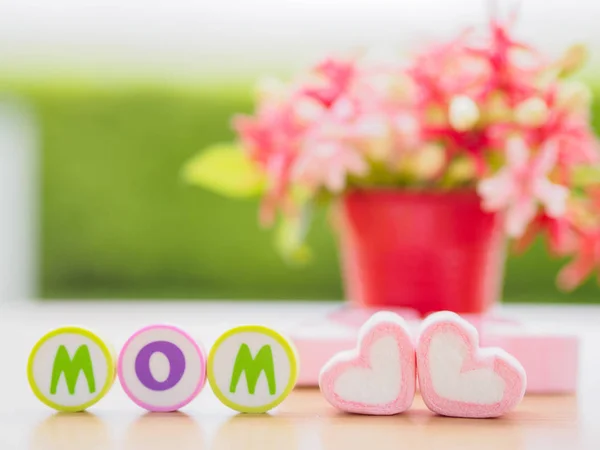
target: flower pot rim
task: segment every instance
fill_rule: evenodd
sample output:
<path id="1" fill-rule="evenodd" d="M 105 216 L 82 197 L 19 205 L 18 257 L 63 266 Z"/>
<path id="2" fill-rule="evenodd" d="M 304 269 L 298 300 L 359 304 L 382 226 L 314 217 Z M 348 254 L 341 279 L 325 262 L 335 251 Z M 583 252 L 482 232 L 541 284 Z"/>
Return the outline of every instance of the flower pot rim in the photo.
<path id="1" fill-rule="evenodd" d="M 401 187 L 388 187 L 384 186 L 380 187 L 359 188 L 352 188 L 342 195 L 344 197 L 363 196 L 367 195 L 370 196 L 400 196 L 423 197 L 439 198 L 440 197 L 479 197 L 475 188 L 436 189 Z"/>

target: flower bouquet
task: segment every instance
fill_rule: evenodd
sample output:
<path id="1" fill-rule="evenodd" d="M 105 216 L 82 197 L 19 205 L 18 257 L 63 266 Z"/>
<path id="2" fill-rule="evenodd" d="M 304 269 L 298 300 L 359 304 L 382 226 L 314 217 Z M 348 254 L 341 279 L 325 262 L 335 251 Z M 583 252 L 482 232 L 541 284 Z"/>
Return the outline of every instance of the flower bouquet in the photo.
<path id="1" fill-rule="evenodd" d="M 347 295 L 355 303 L 373 306 L 409 306 L 425 313 L 443 308 L 460 312 L 481 312 L 494 303 L 501 290 L 506 238 L 515 239 L 515 249 L 524 250 L 536 234 L 544 232 L 552 254 L 574 257 L 558 275 L 558 286 L 569 291 L 582 282 L 600 262 L 600 190 L 594 188 L 600 181 L 600 156 L 589 118 L 590 90 L 572 76 L 585 62 L 586 48 L 577 44 L 567 50 L 561 59 L 550 61 L 531 46 L 512 37 L 512 24 L 493 19 L 485 30 L 467 30 L 448 41 L 426 47 L 407 59 L 379 58 L 366 54 L 350 58 L 327 58 L 288 83 L 272 81 L 260 84 L 257 109 L 253 115 L 235 117 L 232 123 L 239 138 L 235 144 L 219 144 L 204 150 L 187 163 L 183 174 L 189 182 L 231 196 L 263 195 L 259 220 L 266 226 L 279 221 L 278 248 L 288 260 L 305 260 L 309 253 L 304 242 L 313 207 L 324 204 L 332 205 L 332 223 L 338 235 Z"/>

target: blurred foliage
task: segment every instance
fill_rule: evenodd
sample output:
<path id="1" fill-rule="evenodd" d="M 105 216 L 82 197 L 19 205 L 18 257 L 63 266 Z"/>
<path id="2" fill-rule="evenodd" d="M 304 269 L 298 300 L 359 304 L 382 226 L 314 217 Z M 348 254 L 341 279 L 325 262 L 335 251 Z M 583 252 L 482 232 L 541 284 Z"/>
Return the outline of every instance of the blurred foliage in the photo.
<path id="1" fill-rule="evenodd" d="M 249 86 L 216 86 L 186 87 L 90 84 L 47 82 L 5 83 L 4 87 L 26 99 L 35 109 L 41 132 L 41 278 L 40 295 L 46 298 L 145 298 L 334 299 L 343 297 L 334 238 L 327 225 L 326 211 L 318 211 L 308 241 L 315 250 L 311 263 L 301 268 L 286 265 L 276 253 L 273 232 L 260 229 L 257 220 L 257 200 L 235 200 L 224 198 L 184 183 L 181 174 L 183 166 L 198 149 L 234 138 L 229 126 L 232 113 L 252 110 Z M 509 258 L 504 296 L 507 301 L 576 302 L 596 302 L 600 291 L 593 279 L 570 295 L 559 293 L 553 280 L 563 262 L 552 260 L 539 241 L 527 255 Z M 595 113 L 597 130 L 600 115 Z M 600 103 L 594 106 L 600 114 Z"/>
<path id="2" fill-rule="evenodd" d="M 199 186 L 228 197 L 243 198 L 258 197 L 264 193 L 266 184 L 266 177 L 252 160 L 247 157 L 241 146 L 227 143 L 213 145 L 201 151 L 186 163 L 182 171 L 182 177 L 189 184 Z"/>

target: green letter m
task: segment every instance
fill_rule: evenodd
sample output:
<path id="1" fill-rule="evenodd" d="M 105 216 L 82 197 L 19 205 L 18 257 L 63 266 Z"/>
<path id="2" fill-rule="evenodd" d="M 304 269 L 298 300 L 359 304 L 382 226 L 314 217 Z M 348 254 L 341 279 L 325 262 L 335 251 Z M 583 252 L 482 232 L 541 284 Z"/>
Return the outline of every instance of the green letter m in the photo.
<path id="1" fill-rule="evenodd" d="M 50 394 L 56 394 L 56 390 L 61 373 L 64 373 L 65 380 L 70 394 L 74 395 L 77 381 L 80 372 L 83 371 L 87 381 L 90 394 L 95 392 L 95 382 L 92 363 L 88 347 L 85 345 L 80 346 L 75 352 L 75 356 L 71 359 L 65 346 L 61 345 L 58 349 L 55 357 L 53 366 L 50 390 Z"/>
<path id="2" fill-rule="evenodd" d="M 270 395 L 275 395 L 276 391 L 276 384 L 273 357 L 271 348 L 268 344 L 261 348 L 255 358 L 252 358 L 249 346 L 245 343 L 241 345 L 235 360 L 230 386 L 230 392 L 235 393 L 242 372 L 245 372 L 245 375 L 249 393 L 254 395 L 257 382 L 260 375 L 264 370 L 267 380 Z"/>

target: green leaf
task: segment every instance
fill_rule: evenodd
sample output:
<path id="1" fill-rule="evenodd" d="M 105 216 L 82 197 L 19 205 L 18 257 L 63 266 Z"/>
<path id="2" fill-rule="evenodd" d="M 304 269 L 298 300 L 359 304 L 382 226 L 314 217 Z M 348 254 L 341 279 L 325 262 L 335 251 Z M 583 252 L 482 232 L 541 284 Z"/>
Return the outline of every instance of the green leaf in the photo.
<path id="1" fill-rule="evenodd" d="M 241 148 L 233 144 L 216 144 L 202 151 L 186 163 L 182 172 L 183 179 L 190 184 L 200 186 L 225 196 L 242 198 L 256 196 L 263 192 L 266 184 L 265 177 L 256 166 L 244 153 Z"/>
<path id="2" fill-rule="evenodd" d="M 574 187 L 584 187 L 592 185 L 600 185 L 600 166 L 581 166 L 574 169 L 572 180 Z"/>
<path id="3" fill-rule="evenodd" d="M 312 215 L 312 205 L 308 202 L 303 208 L 301 214 L 293 218 L 281 217 L 275 236 L 275 245 L 278 251 L 286 262 L 297 265 L 303 265 L 309 263 L 312 257 L 312 253 L 305 241 Z"/>

